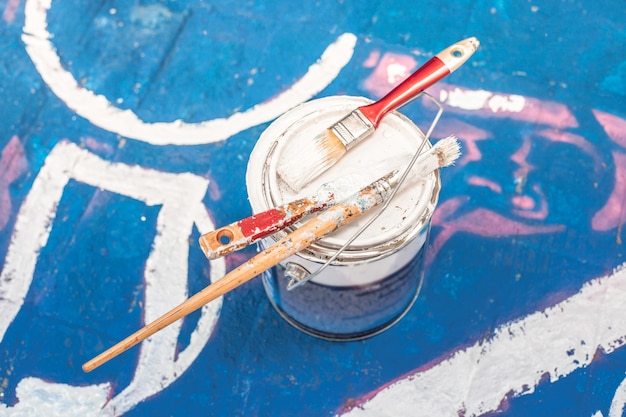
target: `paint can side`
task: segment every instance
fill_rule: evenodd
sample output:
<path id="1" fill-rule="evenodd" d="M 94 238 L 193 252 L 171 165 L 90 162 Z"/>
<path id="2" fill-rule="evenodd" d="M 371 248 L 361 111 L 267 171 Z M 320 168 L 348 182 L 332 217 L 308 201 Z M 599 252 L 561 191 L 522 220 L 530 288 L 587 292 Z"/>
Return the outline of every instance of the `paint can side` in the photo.
<path id="1" fill-rule="evenodd" d="M 313 273 L 348 240 L 373 213 L 324 238 L 263 274 L 263 282 L 270 301 L 285 319 L 299 329 L 315 336 L 333 340 L 352 340 L 367 337 L 380 332 L 397 322 L 409 309 L 418 295 L 423 279 L 423 262 L 428 240 L 431 216 L 437 202 L 440 185 L 438 170 L 424 178 L 407 181 L 398 192 L 392 203 L 368 229 L 348 247 L 334 263 L 306 284 L 291 291 L 285 288 L 290 278 L 286 275 L 287 268 L 294 266 Z M 332 96 L 305 103 L 291 110 L 272 123 L 261 136 L 250 157 L 246 179 L 250 203 L 255 213 L 314 193 L 322 184 L 346 177 L 354 180 L 354 191 L 391 171 L 413 155 L 423 140 L 423 132 L 407 118 L 396 112 L 389 114 L 373 135 L 351 150 L 334 166 L 298 193 L 286 186 L 276 173 L 276 167 L 287 146 L 296 146 L 304 140 L 312 140 L 315 135 L 358 106 L 368 103 L 368 99 L 346 96 Z M 298 227 L 298 223 L 290 229 L 263 241 L 261 247 L 269 246 L 286 233 Z"/>

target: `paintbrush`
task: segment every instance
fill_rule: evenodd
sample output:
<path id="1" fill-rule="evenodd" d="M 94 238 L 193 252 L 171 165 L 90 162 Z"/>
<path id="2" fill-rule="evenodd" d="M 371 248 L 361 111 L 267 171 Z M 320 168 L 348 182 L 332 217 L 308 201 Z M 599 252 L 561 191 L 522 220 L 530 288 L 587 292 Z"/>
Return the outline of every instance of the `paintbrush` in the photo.
<path id="1" fill-rule="evenodd" d="M 348 174 L 340 178 L 324 184 L 314 193 L 310 196 L 293 201 L 240 220 L 202 235 L 199 239 L 200 246 L 208 259 L 215 259 L 252 244 L 291 225 L 303 217 L 331 206 L 345 197 L 346 183 L 355 180 Z M 432 147 L 420 154 L 410 175 L 414 178 L 421 178 L 437 168 L 447 166 L 457 158 L 459 153 L 458 143 L 454 137 L 449 137 L 439 141 Z M 390 161 L 386 161 L 388 166 Z"/>
<path id="2" fill-rule="evenodd" d="M 313 195 L 293 201 L 237 221 L 211 232 L 202 235 L 199 239 L 200 245 L 207 258 L 211 260 L 223 256 L 252 244 L 291 225 L 306 215 L 320 211 L 332 205 L 342 198 L 339 194 L 341 188 L 335 183 L 331 182 L 322 185 Z"/>
<path id="3" fill-rule="evenodd" d="M 284 182 L 294 190 L 298 191 L 304 186 L 335 163 L 352 147 L 374 132 L 383 117 L 389 112 L 395 110 L 411 101 L 427 88 L 454 71 L 467 61 L 479 46 L 479 42 L 474 36 L 454 44 L 445 49 L 429 60 L 406 79 L 381 99 L 368 105 L 361 106 L 311 140 L 297 146 L 287 147 L 277 166 L 277 172 Z"/>
<path id="4" fill-rule="evenodd" d="M 354 220 L 385 200 L 393 185 L 389 180 L 397 178 L 398 169 L 394 171 L 367 186 L 309 221 L 248 261 L 235 269 L 216 282 L 208 286 L 165 314 L 99 355 L 84 364 L 83 371 L 88 372 L 129 349 L 153 334 L 191 313 L 211 301 L 239 286 L 301 250 L 306 248 L 322 237 L 336 230 Z"/>

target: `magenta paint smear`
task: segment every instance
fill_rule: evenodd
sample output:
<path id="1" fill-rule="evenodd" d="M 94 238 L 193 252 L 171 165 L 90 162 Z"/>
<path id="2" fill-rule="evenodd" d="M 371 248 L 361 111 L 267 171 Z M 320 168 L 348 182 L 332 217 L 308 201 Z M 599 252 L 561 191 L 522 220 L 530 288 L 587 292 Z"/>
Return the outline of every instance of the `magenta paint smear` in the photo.
<path id="1" fill-rule="evenodd" d="M 578 127 L 579 123 L 566 105 L 560 103 L 538 99 L 531 97 L 479 90 L 472 90 L 445 83 L 437 83 L 427 91 L 446 105 L 446 112 L 457 114 L 469 114 L 482 117 L 495 118 L 503 118 L 548 125 L 558 128 L 571 128 Z M 514 96 L 520 103 L 514 106 L 516 110 L 511 110 L 505 105 L 507 100 L 511 100 Z M 425 105 L 429 107 L 433 105 L 424 101 Z"/>
<path id="2" fill-rule="evenodd" d="M 593 113 L 598 121 L 612 140 L 619 145 L 626 148 L 626 120 L 617 116 L 604 112 L 597 110 L 593 110 Z"/>
<path id="3" fill-rule="evenodd" d="M 388 93 L 394 87 L 410 75 L 411 71 L 417 68 L 417 61 L 410 56 L 400 54 L 388 53 L 384 54 L 378 63 L 374 65 L 374 60 L 378 59 L 379 53 L 372 53 L 368 59 L 363 65 L 367 67 L 375 67 L 374 71 L 364 82 L 364 88 L 373 96 L 381 97 Z"/>
<path id="4" fill-rule="evenodd" d="M 537 133 L 542 137 L 555 142 L 560 142 L 570 144 L 576 146 L 593 159 L 596 170 L 600 170 L 602 163 L 602 159 L 594 145 L 582 136 L 552 129 L 544 129 Z"/>
<path id="5" fill-rule="evenodd" d="M 482 177 L 476 176 L 471 176 L 468 180 L 468 184 L 476 186 L 486 187 L 497 193 L 502 193 L 502 187 L 494 181 Z"/>
<path id="6" fill-rule="evenodd" d="M 26 172 L 28 165 L 22 144 L 17 136 L 13 136 L 7 145 L 2 151 L 0 162 L 0 231 L 4 228 L 8 222 L 10 216 L 12 205 L 11 198 L 9 192 L 9 186 L 24 173 Z"/>
<path id="7" fill-rule="evenodd" d="M 16 13 L 18 8 L 20 4 L 20 0 L 8 0 L 3 13 L 3 19 L 6 23 L 10 23 L 9 24 L 14 22 Z"/>
<path id="8" fill-rule="evenodd" d="M 616 151 L 612 153 L 615 163 L 615 185 L 609 198 L 601 210 L 596 213 L 592 219 L 592 228 L 597 231 L 606 231 L 621 226 L 626 219 L 626 154 Z"/>
<path id="9" fill-rule="evenodd" d="M 451 218 L 456 211 L 469 200 L 469 197 L 456 197 L 441 203 L 433 218 L 433 227 L 439 226 L 443 228 L 431 243 L 426 260 L 428 266 L 435 259 L 439 251 L 452 236 L 459 232 L 464 232 L 485 237 L 498 237 L 540 234 L 550 233 L 564 230 L 564 225 L 544 225 L 540 226 L 528 225 L 519 221 L 504 216 L 486 208 L 480 208 L 456 218 Z"/>

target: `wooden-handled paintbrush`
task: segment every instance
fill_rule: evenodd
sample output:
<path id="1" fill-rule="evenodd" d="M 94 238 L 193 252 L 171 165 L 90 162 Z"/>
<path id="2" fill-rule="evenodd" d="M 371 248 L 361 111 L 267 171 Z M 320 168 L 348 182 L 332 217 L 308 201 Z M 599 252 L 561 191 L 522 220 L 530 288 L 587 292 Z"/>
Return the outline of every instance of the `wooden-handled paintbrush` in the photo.
<path id="1" fill-rule="evenodd" d="M 428 61 L 405 80 L 381 99 L 368 105 L 361 106 L 311 140 L 293 147 L 287 147 L 277 166 L 277 172 L 284 182 L 294 190 L 298 191 L 304 186 L 339 160 L 347 151 L 372 133 L 378 126 L 381 120 L 387 113 L 408 103 L 426 89 L 457 69 L 470 58 L 479 46 L 479 42 L 476 38 L 472 37 L 449 46 Z"/>
<path id="2" fill-rule="evenodd" d="M 199 239 L 200 246 L 208 259 L 215 259 L 250 245 L 257 241 L 289 226 L 307 215 L 323 210 L 342 198 L 338 193 L 338 188 L 332 183 L 323 184 L 312 196 L 302 198 L 286 204 L 279 206 L 240 220 L 202 235 Z"/>
<path id="3" fill-rule="evenodd" d="M 84 364 L 83 369 L 86 373 L 92 370 L 129 349 L 153 334 L 196 310 L 211 301 L 239 286 L 299 251 L 306 248 L 325 235 L 334 231 L 357 218 L 384 200 L 391 188 L 387 180 L 398 172 L 395 171 L 376 181 L 345 200 L 337 204 L 318 216 L 311 219 L 300 228 L 289 234 L 279 241 L 229 273 L 219 280 L 194 295 L 181 304 L 120 342 Z"/>

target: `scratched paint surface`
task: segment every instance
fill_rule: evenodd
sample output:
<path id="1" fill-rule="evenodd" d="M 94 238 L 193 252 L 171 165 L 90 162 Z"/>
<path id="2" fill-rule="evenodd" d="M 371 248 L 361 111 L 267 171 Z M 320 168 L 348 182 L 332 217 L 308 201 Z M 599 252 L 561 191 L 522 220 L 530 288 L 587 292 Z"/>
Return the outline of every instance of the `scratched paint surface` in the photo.
<path id="1" fill-rule="evenodd" d="M 623 416 L 626 399 L 626 316 L 626 292 L 622 230 L 626 217 L 626 10 L 620 2 L 575 1 L 484 2 L 321 2 L 293 6 L 291 2 L 111 1 L 0 0 L 0 395 L 0 416 L 95 416 L 274 415 L 283 416 L 386 415 Z M 433 221 L 425 287 L 411 312 L 391 330 L 363 342 L 333 343 L 312 338 L 287 325 L 272 308 L 256 279 L 90 374 L 84 374 L 79 365 L 255 254 L 252 248 L 209 263 L 197 246 L 198 235 L 251 214 L 245 193 L 245 168 L 256 139 L 271 121 L 295 105 L 316 97 L 345 94 L 377 98 L 439 50 L 467 36 L 479 37 L 482 47 L 467 65 L 428 91 L 444 104 L 445 112 L 434 136 L 458 135 L 464 151 L 456 165 L 442 171 L 443 187 Z M 427 122 L 434 109 L 418 101 L 402 110 L 420 125 Z"/>

